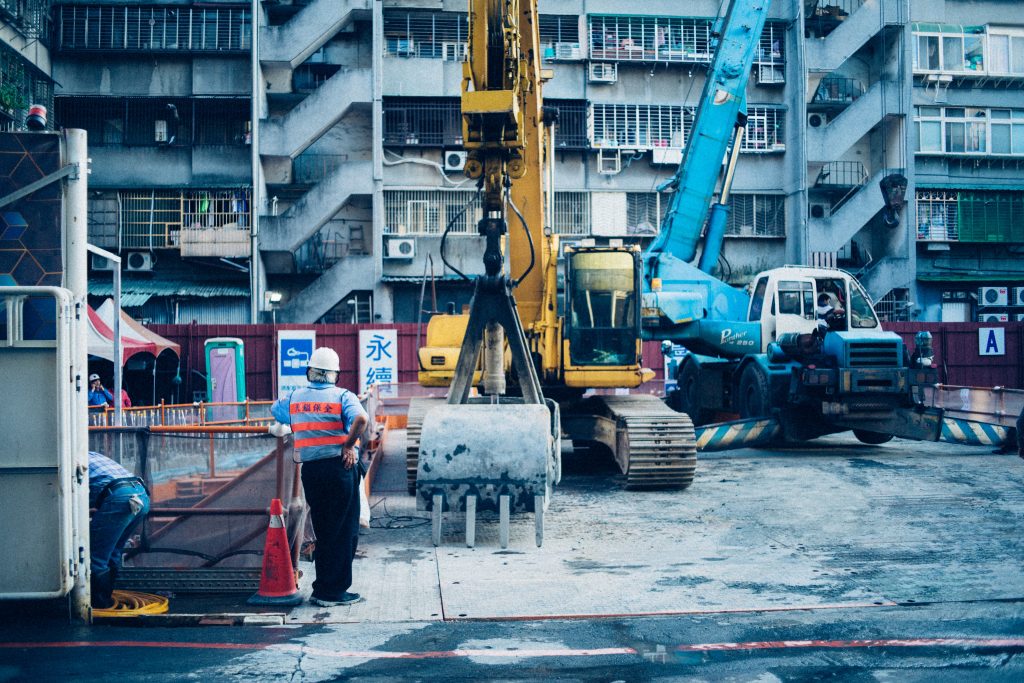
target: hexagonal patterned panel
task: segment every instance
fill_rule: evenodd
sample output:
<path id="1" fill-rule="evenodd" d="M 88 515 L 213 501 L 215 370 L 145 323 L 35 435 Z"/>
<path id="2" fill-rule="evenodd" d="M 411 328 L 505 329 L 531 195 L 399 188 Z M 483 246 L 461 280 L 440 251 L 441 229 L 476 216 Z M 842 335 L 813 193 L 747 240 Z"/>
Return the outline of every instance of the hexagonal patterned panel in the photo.
<path id="1" fill-rule="evenodd" d="M 48 185 L 17 201 L 0 208 L 0 285 L 46 286 L 62 284 L 62 192 L 61 181 Z M 60 169 L 60 136 L 56 133 L 0 133 L 0 197 L 8 195 Z M 25 305 L 25 338 L 30 339 L 52 339 L 55 325 L 55 313 L 52 302 L 32 299 Z"/>

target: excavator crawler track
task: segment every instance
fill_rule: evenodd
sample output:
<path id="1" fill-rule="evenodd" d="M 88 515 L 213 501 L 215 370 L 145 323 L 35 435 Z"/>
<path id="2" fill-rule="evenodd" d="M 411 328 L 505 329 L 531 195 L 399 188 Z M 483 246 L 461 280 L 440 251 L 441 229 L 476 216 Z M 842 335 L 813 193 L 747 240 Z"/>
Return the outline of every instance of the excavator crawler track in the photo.
<path id="1" fill-rule="evenodd" d="M 607 396 L 601 398 L 606 416 L 616 421 L 616 440 L 615 457 L 627 478 L 626 487 L 632 489 L 668 488 L 683 489 L 691 484 L 695 474 L 697 458 L 695 431 L 692 422 L 686 414 L 675 412 L 655 396 L 641 395 Z"/>
<path id="2" fill-rule="evenodd" d="M 416 495 L 416 485 L 418 461 L 422 424 L 426 412 L 432 407 L 444 404 L 446 402 L 444 398 L 438 398 L 417 397 L 411 399 L 408 413 L 406 462 L 407 460 L 407 490 L 410 495 Z"/>

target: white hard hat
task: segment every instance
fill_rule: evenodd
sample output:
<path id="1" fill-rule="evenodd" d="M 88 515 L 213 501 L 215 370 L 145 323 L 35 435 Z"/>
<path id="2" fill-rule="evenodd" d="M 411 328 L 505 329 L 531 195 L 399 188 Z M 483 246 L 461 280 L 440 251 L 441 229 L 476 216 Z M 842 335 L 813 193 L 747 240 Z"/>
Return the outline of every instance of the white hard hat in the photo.
<path id="1" fill-rule="evenodd" d="M 89 376 L 89 380 L 90 382 L 100 380 L 100 376 L 98 374 L 94 373 Z"/>
<path id="2" fill-rule="evenodd" d="M 309 360 L 308 367 L 328 371 L 340 372 L 340 362 L 338 354 L 332 349 L 327 347 L 321 347 L 314 350 Z"/>

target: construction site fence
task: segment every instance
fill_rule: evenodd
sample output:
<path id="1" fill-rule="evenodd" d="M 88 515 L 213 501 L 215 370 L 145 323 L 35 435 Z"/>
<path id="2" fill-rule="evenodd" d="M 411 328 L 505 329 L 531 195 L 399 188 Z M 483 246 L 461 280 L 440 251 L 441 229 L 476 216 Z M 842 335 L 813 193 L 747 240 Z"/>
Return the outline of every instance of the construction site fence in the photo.
<path id="1" fill-rule="evenodd" d="M 268 425 L 274 420 L 269 411 L 273 401 L 264 400 L 260 401 L 247 400 L 240 402 L 202 402 L 186 404 L 167 404 L 162 400 L 159 405 L 126 407 L 122 409 L 122 425 L 116 425 L 116 412 L 113 407 L 89 408 L 89 426 L 117 426 L 134 427 L 191 425 L 196 426 L 264 425 Z"/>

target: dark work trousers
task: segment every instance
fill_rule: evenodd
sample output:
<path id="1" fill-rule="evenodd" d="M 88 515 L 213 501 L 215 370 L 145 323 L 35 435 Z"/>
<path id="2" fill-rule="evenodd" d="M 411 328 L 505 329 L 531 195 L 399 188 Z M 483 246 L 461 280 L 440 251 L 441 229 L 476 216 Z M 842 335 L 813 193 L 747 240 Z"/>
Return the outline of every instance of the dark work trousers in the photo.
<path id="1" fill-rule="evenodd" d="M 352 564 L 357 549 L 360 502 L 358 491 L 359 478 L 358 467 L 345 468 L 341 456 L 302 463 L 301 478 L 316 538 L 315 557 L 316 578 L 313 584 L 313 593 L 316 597 L 328 599 L 340 597 L 352 585 Z"/>

